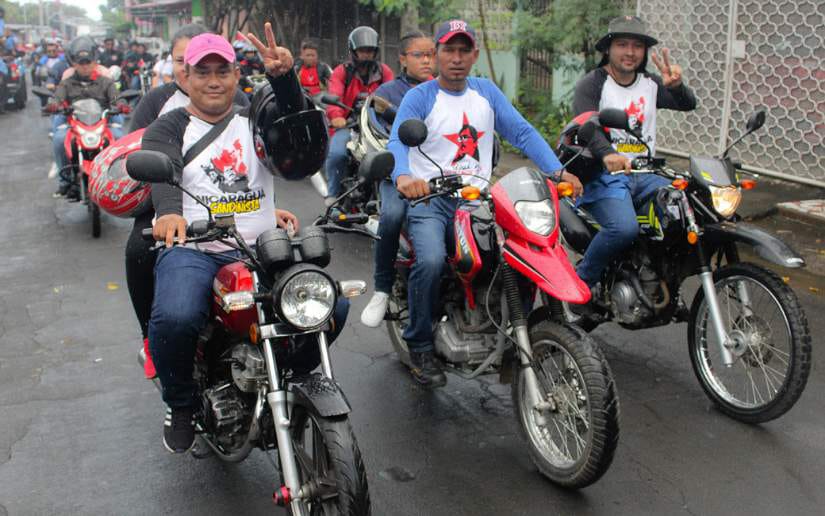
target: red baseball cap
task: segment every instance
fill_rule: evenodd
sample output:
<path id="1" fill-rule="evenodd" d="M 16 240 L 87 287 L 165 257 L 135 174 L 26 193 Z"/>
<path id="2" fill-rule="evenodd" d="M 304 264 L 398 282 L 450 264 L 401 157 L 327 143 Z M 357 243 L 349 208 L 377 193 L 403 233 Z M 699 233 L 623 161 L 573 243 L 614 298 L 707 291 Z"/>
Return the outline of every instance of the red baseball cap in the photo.
<path id="1" fill-rule="evenodd" d="M 230 43 L 224 37 L 211 33 L 203 33 L 192 38 L 189 42 L 186 48 L 184 58 L 185 63 L 193 66 L 198 64 L 204 57 L 213 54 L 217 55 L 229 63 L 235 62 L 235 53 Z"/>

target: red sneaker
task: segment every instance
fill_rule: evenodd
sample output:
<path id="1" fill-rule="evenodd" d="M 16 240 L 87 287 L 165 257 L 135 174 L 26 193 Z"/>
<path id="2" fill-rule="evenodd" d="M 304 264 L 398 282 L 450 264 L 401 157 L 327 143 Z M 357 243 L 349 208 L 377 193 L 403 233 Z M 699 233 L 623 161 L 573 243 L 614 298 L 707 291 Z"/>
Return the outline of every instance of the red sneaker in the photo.
<path id="1" fill-rule="evenodd" d="M 144 338 L 144 355 L 145 353 L 144 372 L 145 378 L 149 380 L 153 379 L 157 376 L 154 364 L 150 354 L 148 338 Z"/>

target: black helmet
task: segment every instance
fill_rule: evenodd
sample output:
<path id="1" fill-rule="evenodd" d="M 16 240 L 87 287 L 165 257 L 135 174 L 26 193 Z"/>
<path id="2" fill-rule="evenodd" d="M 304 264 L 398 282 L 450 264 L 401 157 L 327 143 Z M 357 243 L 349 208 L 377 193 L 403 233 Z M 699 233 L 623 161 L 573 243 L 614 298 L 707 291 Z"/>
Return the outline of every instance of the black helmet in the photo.
<path id="1" fill-rule="evenodd" d="M 379 46 L 379 35 L 373 28 L 366 26 L 358 26 L 348 35 L 348 46 L 353 62 L 356 66 L 366 64 L 368 65 L 376 62 Z M 356 53 L 356 49 L 369 48 L 374 49 L 376 53 L 376 58 L 372 60 L 358 61 Z"/>
<path id="2" fill-rule="evenodd" d="M 328 147 L 328 129 L 323 111 L 315 109 L 294 112 L 285 114 L 279 105 L 270 85 L 267 84 L 257 90 L 250 103 L 250 123 L 254 134 L 256 151 L 259 157 L 267 163 L 269 171 L 288 180 L 299 180 L 311 175 L 324 165 Z"/>
<path id="3" fill-rule="evenodd" d="M 91 37 L 85 35 L 74 38 L 69 44 L 66 50 L 66 54 L 70 64 L 75 64 L 85 60 L 92 62 L 96 60 L 97 45 Z"/>

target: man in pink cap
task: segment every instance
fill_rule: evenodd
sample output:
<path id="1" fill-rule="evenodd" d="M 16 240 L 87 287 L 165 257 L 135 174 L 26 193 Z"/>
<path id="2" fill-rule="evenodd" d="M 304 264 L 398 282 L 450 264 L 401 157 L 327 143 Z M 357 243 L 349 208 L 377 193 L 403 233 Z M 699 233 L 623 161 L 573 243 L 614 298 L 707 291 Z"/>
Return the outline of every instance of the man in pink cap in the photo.
<path id="1" fill-rule="evenodd" d="M 148 127 L 142 139 L 142 149 L 162 152 L 169 156 L 180 177 L 180 185 L 200 199 L 205 199 L 215 213 L 233 213 L 237 230 L 247 242 L 254 242 L 259 234 L 276 226 L 298 228 L 298 219 L 288 211 L 275 209 L 274 183 L 256 143 L 248 108 L 239 111 L 233 108 L 233 99 L 240 75 L 233 49 L 227 40 L 214 34 L 201 34 L 191 39 L 184 54 L 186 78 L 190 103 L 163 115 Z M 163 445 L 172 453 L 186 453 L 194 444 L 194 417 L 197 389 L 193 379 L 193 365 L 197 338 L 209 317 L 213 278 L 220 267 L 239 258 L 226 245 L 217 242 L 184 245 L 187 222 L 206 218 L 205 209 L 171 185 L 153 184 L 152 199 L 157 218 L 153 230 L 154 239 L 166 242 L 166 248 L 159 253 L 155 266 L 155 292 L 149 327 L 150 351 L 168 408 L 163 431 Z M 277 46 L 268 22 L 265 26 L 267 46 L 250 33 L 248 37 L 261 54 L 280 117 L 308 109 L 294 71 L 292 57 L 288 50 Z M 327 136 L 322 126 L 320 139 L 325 149 Z M 343 320 L 338 320 L 336 326 L 343 327 Z"/>

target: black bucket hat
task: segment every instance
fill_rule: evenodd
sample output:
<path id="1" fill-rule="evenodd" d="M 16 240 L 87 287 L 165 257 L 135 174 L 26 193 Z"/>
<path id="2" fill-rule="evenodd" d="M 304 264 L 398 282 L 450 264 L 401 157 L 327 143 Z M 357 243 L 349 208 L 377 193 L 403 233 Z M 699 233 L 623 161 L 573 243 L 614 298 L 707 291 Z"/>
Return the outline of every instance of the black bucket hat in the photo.
<path id="1" fill-rule="evenodd" d="M 609 22 L 608 30 L 608 34 L 601 38 L 595 45 L 596 50 L 603 52 L 607 52 L 613 38 L 622 37 L 634 37 L 641 40 L 649 47 L 658 44 L 658 40 L 648 34 L 647 27 L 644 21 L 638 17 L 626 15 L 615 18 Z"/>

